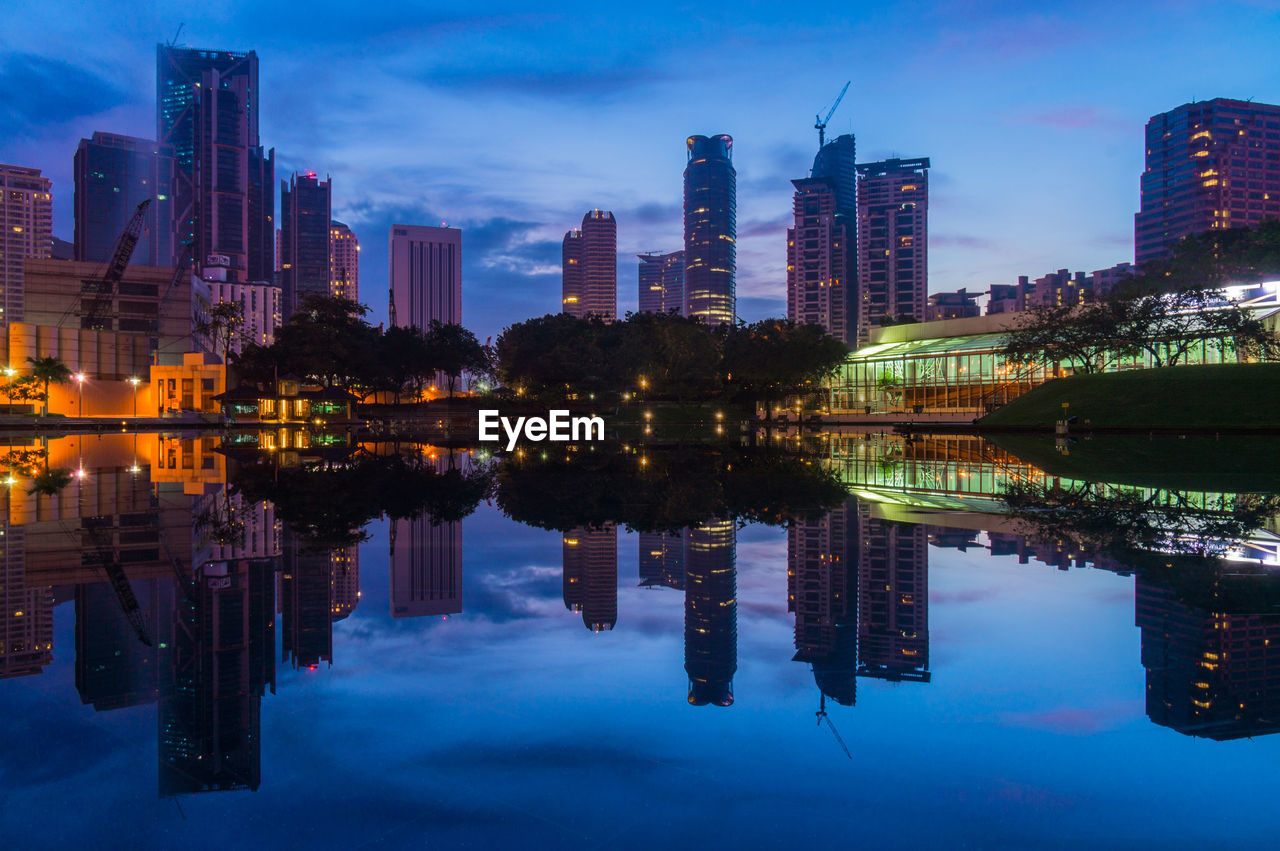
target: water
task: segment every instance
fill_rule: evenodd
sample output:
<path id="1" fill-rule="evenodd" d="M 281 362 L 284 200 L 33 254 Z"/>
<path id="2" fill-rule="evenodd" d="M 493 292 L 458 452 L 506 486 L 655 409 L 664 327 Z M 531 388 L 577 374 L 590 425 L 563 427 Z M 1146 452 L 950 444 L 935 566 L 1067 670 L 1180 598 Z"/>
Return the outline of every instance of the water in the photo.
<path id="1" fill-rule="evenodd" d="M 789 525 L 737 524 L 711 515 L 664 535 L 611 527 L 535 528 L 503 512 L 538 521 L 659 516 L 674 523 L 714 508 L 766 519 L 778 504 L 813 503 L 803 480 L 769 467 L 783 492 L 753 493 L 749 460 L 734 453 L 698 470 L 700 485 L 645 478 L 668 461 L 661 450 L 499 462 L 441 449 L 412 450 L 419 476 L 351 464 L 344 448 L 302 449 L 297 458 L 242 445 L 223 455 L 216 441 L 126 435 L 51 442 L 48 465 L 73 474 L 53 495 L 26 494 L 29 478 L 8 488 L 6 623 L 16 641 L 16 622 L 51 609 L 51 649 L 35 672 L 0 680 L 0 707 L 8 734 L 0 754 L 0 832 L 10 847 L 155 847 L 762 846 L 852 842 L 896 847 L 1181 846 L 1269 845 L 1280 745 L 1280 660 L 1273 530 L 1257 529 L 1230 543 L 1228 563 L 1090 552 L 1073 529 L 1054 541 L 1020 536 L 991 508 L 1002 477 L 1026 475 L 1029 466 L 974 438 L 910 444 L 884 435 L 805 443 L 812 470 L 834 470 L 855 494 Z M 462 476 L 441 484 L 451 468 L 490 471 L 496 483 L 460 522 L 374 518 L 341 547 L 321 547 L 348 518 L 390 502 L 394 486 L 445 514 L 470 508 Z M 103 551 L 129 578 L 144 644 L 108 580 Z M 292 465 L 328 454 L 329 473 L 301 472 Z M 253 501 L 274 486 L 278 505 Z"/>

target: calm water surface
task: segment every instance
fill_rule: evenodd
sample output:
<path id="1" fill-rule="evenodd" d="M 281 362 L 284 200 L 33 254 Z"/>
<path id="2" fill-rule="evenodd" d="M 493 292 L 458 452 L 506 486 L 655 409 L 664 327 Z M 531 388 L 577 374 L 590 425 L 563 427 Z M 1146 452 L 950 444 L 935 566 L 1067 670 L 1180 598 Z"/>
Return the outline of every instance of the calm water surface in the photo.
<path id="1" fill-rule="evenodd" d="M 1272 846 L 1280 754 L 1280 620 L 1265 595 L 1230 604 L 1168 584 L 1115 558 L 1093 558 L 1014 533 L 999 513 L 946 508 L 948 498 L 983 499 L 957 482 L 1002 468 L 955 448 L 883 455 L 860 475 L 824 456 L 856 494 L 829 511 L 778 526 L 711 519 L 660 535 L 610 526 L 538 529 L 503 514 L 510 501 L 493 488 L 462 521 L 434 523 L 431 515 L 368 522 L 364 540 L 326 548 L 286 510 L 233 487 L 251 448 L 223 454 L 208 442 L 133 435 L 50 443 L 47 465 L 71 471 L 71 480 L 48 495 L 26 493 L 41 458 L 18 458 L 7 498 L 3 619 L 10 651 L 0 689 L 0 831 L 7 847 L 425 847 L 886 845 L 891 847 Z M 474 456 L 431 449 L 435 469 L 476 464 Z M 1266 530 L 1253 535 L 1249 558 L 1275 566 Z M 108 581 L 117 565 L 129 582 L 124 595 Z"/>

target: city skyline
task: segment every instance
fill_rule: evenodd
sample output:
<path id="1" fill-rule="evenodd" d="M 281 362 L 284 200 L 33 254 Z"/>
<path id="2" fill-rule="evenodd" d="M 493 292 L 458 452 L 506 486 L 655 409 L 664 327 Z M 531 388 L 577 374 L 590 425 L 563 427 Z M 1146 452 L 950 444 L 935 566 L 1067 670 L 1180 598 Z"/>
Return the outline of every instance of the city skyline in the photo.
<path id="1" fill-rule="evenodd" d="M 262 144 L 276 148 L 279 174 L 316 169 L 338 181 L 333 213 L 362 238 L 366 298 L 376 321 L 386 319 L 383 234 L 392 222 L 448 223 L 465 230 L 468 303 L 481 305 L 467 322 L 482 338 L 517 320 L 555 309 L 561 223 L 588 207 L 614 208 L 619 221 L 619 255 L 678 248 L 681 141 L 708 126 L 734 134 L 739 182 L 739 315 L 749 320 L 785 312 L 785 236 L 793 178 L 804 176 L 818 144 L 810 116 L 829 105 L 845 78 L 854 82 L 828 133 L 856 132 L 865 160 L 921 154 L 934 160 L 930 258 L 931 293 L 1009 281 L 1036 268 L 1104 268 L 1132 258 L 1132 226 L 1143 159 L 1142 128 L 1150 117 L 1197 98 L 1276 99 L 1276 73 L 1247 59 L 1277 31 L 1274 13 L 1248 6 L 1206 23 L 1192 4 L 1165 12 L 1084 5 L 1048 13 L 1009 14 L 960 6 L 919 11 L 879 10 L 855 26 L 846 19 L 792 21 L 783 12 L 710 10 L 696 28 L 577 16 L 511 14 L 469 19 L 430 15 L 410 31 L 373 13 L 357 14 L 335 42 L 323 27 L 288 33 L 261 26 L 246 5 L 204 20 L 188 9 L 179 43 L 257 52 L 260 60 Z M 59 13 L 52 5 L 17 18 L 3 37 L 7 130 L 0 160 L 38 168 L 54 181 L 54 235 L 71 238 L 71 162 L 79 139 L 100 131 L 150 138 L 154 131 L 154 44 L 170 40 L 178 25 L 157 12 L 128 21 Z M 694 49 L 724 60 L 699 72 L 699 82 L 724 92 L 712 101 L 689 94 L 685 61 Z M 619 313 L 635 309 L 635 264 L 622 262 Z M 520 128 L 521 145 L 513 147 L 480 116 L 495 113 Z M 1046 63 L 1039 48 L 1047 38 L 1070 50 L 1076 62 Z M 574 44 L 583 48 L 589 71 L 570 69 L 559 57 Z M 72 63 L 51 46 L 71 40 L 85 44 Z M 879 62 L 906 42 L 910 63 Z M 669 46 L 661 57 L 640 50 L 656 36 Z M 1115 32 L 1141 32 L 1117 51 Z M 596 38 L 600 26 L 617 28 L 619 39 Z M 422 47 L 443 47 L 424 68 Z M 610 140 L 569 158 L 589 139 Z M 1238 46 L 1223 58 L 1214 43 Z M 332 59 L 348 60 L 339 79 Z M 1140 74 L 1156 63 L 1166 74 Z M 850 61 L 849 43 L 865 46 Z"/>

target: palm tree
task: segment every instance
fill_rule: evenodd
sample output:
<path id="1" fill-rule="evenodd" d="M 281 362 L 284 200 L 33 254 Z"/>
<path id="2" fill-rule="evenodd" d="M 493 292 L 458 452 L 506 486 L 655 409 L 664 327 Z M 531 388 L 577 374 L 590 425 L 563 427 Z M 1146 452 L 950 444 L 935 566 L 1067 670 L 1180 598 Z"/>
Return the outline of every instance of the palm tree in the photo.
<path id="1" fill-rule="evenodd" d="M 59 358 L 52 356 L 47 356 L 38 358 L 28 357 L 27 361 L 32 365 L 32 377 L 43 383 L 43 407 L 42 416 L 47 416 L 48 412 L 49 389 L 51 383 L 62 384 L 68 384 L 72 377 L 72 372 Z"/>

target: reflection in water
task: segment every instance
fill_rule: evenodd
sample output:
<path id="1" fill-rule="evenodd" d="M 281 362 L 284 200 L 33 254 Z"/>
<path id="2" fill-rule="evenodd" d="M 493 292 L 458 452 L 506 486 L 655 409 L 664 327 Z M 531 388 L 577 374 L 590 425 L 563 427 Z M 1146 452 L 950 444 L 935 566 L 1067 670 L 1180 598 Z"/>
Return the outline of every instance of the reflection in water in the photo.
<path id="1" fill-rule="evenodd" d="M 693 705 L 729 706 L 734 702 L 733 679 L 737 666 L 736 529 L 732 520 L 718 520 L 685 530 L 685 668 L 689 678 L 688 702 Z"/>
<path id="2" fill-rule="evenodd" d="M 600 528 L 575 527 L 562 535 L 563 600 L 567 609 L 581 614 L 585 627 L 595 633 L 613 629 L 617 622 L 618 613 L 617 594 L 618 583 L 617 570 L 617 525 L 605 522 Z"/>

